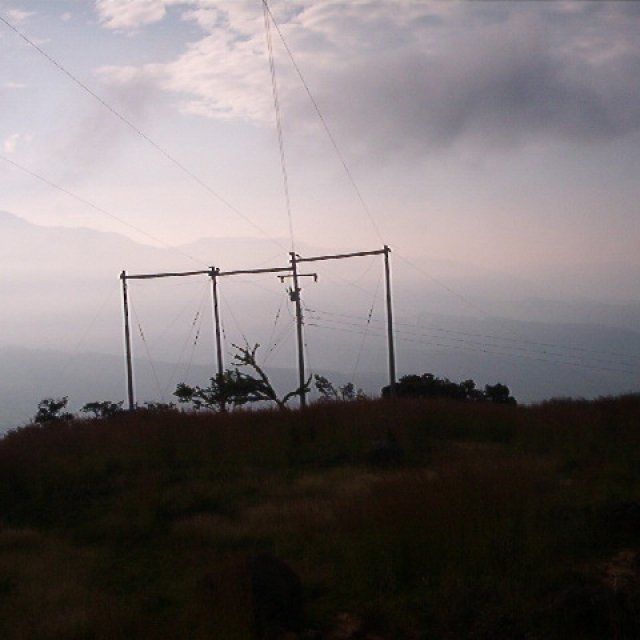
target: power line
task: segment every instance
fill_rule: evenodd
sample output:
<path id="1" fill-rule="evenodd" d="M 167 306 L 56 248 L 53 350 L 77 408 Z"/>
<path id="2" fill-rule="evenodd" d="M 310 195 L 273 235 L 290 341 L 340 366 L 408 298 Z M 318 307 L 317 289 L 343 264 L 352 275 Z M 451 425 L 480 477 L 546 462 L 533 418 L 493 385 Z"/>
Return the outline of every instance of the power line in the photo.
<path id="1" fill-rule="evenodd" d="M 426 328 L 445 333 L 478 337 L 506 342 L 531 345 L 546 348 L 561 349 L 579 352 L 587 354 L 604 355 L 615 357 L 635 359 L 640 360 L 640 355 L 631 353 L 622 353 L 610 351 L 591 349 L 583 347 L 542 342 L 525 339 L 519 339 L 509 338 L 491 335 L 451 330 L 431 326 Z M 405 326 L 415 326 L 406 324 Z"/>
<path id="2" fill-rule="evenodd" d="M 269 13 L 282 42 L 322 125 L 324 128 L 363 207 L 381 241 L 383 240 L 378 228 L 345 160 L 330 129 L 318 105 L 290 48 L 287 43 L 279 26 L 268 7 L 267 0 L 263 0 L 264 11 Z M 429 274 L 407 259 L 399 255 L 401 259 L 425 276 L 470 307 L 481 312 L 485 316 L 490 315 L 477 304 Z M 599 353 L 616 356 L 622 355 L 577 347 L 569 347 L 525 340 L 520 340 L 490 336 L 480 336 L 487 338 L 509 342 L 562 349 L 585 353 Z M 366 324 L 368 328 L 371 317 Z M 626 354 L 622 357 L 630 357 Z M 615 364 L 625 364 L 616 362 Z M 543 354 L 548 353 L 544 350 Z M 639 356 L 630 356 L 636 358 Z"/>
<path id="3" fill-rule="evenodd" d="M 462 294 L 445 284 L 441 281 L 430 274 L 428 272 L 400 254 L 396 250 L 395 255 L 401 260 L 425 277 L 433 282 L 461 301 L 469 307 L 479 312 L 484 316 L 487 317 L 491 315 L 486 310 L 476 303 L 472 301 Z"/>
<path id="4" fill-rule="evenodd" d="M 189 361 L 187 365 L 186 371 L 190 370 L 198 340 L 203 316 L 203 309 L 208 289 L 208 285 L 204 290 L 197 310 L 193 319 L 189 330 L 184 340 L 183 345 L 174 367 L 167 380 L 167 383 L 164 388 L 164 395 L 168 394 L 169 387 L 177 372 L 185 355 L 190 342 L 192 345 Z M 195 339 L 191 339 L 195 330 Z"/>
<path id="5" fill-rule="evenodd" d="M 628 374 L 635 373 L 634 371 L 608 367 L 596 366 L 586 364 L 560 360 L 555 360 L 528 355 L 506 353 L 483 348 L 479 345 L 480 348 L 447 344 L 430 341 L 420 340 L 399 336 L 397 339 L 402 342 L 454 350 L 468 351 L 490 355 L 511 358 L 524 358 L 531 360 L 548 364 L 554 364 L 582 369 Z M 313 323 L 308 323 L 307 326 L 314 327 L 327 330 L 361 335 L 362 331 L 340 327 L 336 327 L 321 325 Z M 377 333 L 376 336 L 381 337 L 383 333 Z"/>
<path id="6" fill-rule="evenodd" d="M 380 275 L 374 294 L 373 299 L 367 318 L 366 326 L 362 338 L 352 373 L 351 380 L 355 383 L 355 377 L 358 370 L 361 358 L 371 325 L 373 314 L 379 291 L 382 278 Z"/>
<path id="7" fill-rule="evenodd" d="M 159 334 L 151 339 L 150 343 L 155 348 L 157 344 L 161 343 L 164 339 L 174 328 L 192 309 L 192 303 L 191 299 L 187 299 L 171 319 L 170 321 L 163 323 L 162 328 Z M 198 282 L 199 291 L 203 291 L 202 295 L 203 299 L 208 289 L 208 282 Z M 144 294 L 141 293 L 145 289 L 141 286 L 136 286 L 131 289 L 135 290 L 137 298 L 144 298 Z"/>
<path id="8" fill-rule="evenodd" d="M 585 349 L 580 347 L 566 346 L 555 344 L 543 343 L 527 340 L 518 341 L 518 340 L 474 333 L 443 329 L 436 327 L 422 327 L 426 329 L 447 334 L 466 336 L 541 347 L 548 347 L 589 354 L 604 355 L 616 357 L 640 359 L 640 356 L 631 354 L 618 354 L 610 352 Z M 499 344 L 490 346 L 495 346 L 502 348 L 554 356 L 578 359 L 579 355 L 556 353 L 551 353 L 545 350 L 540 351 L 526 347 L 513 347 Z M 591 361 L 607 364 L 637 368 L 637 364 L 615 360 L 606 360 L 595 358 Z M 310 313 L 360 320 L 360 317 L 346 314 L 337 314 L 324 311 L 309 309 Z M 400 330 L 398 334 L 418 336 L 430 336 L 434 335 L 427 332 L 404 331 Z M 475 341 L 452 337 L 446 339 L 456 342 L 475 344 L 482 344 Z M 351 326 L 362 326 L 357 324 L 344 321 L 328 319 L 324 321 Z M 405 323 L 396 323 L 397 325 L 417 329 L 416 325 Z M 381 323 L 374 319 L 374 323 Z"/>
<path id="9" fill-rule="evenodd" d="M 280 334 L 275 337 L 273 344 L 265 356 L 263 363 L 266 367 L 267 364 L 293 336 L 295 332 L 295 318 L 291 317 L 289 321 L 281 331 Z"/>
<path id="10" fill-rule="evenodd" d="M 1 160 L 28 175 L 59 191 L 83 204 L 133 230 L 165 248 L 180 254 L 192 261 L 200 265 L 205 265 L 206 263 L 190 255 L 174 246 L 169 245 L 150 233 L 97 205 L 83 197 L 57 184 L 45 177 L 32 171 L 3 155 L 0 155 Z"/>
<path id="11" fill-rule="evenodd" d="M 133 313 L 146 354 L 158 392 L 160 395 L 162 401 L 164 401 L 164 396 L 163 391 L 150 351 L 142 326 L 133 303 L 130 303 L 131 309 Z"/>
<path id="12" fill-rule="evenodd" d="M 269 15 L 297 74 L 326 133 L 339 160 L 343 167 L 349 181 L 353 187 L 359 201 L 381 243 L 386 244 L 377 224 L 363 196 L 330 128 L 319 107 L 293 54 L 283 34 L 268 5 L 267 0 L 262 0 L 264 9 Z"/>
<path id="13" fill-rule="evenodd" d="M 264 364 L 266 364 L 267 358 L 275 346 L 274 339 L 277 329 L 278 323 L 280 318 L 283 305 L 286 299 L 281 296 L 279 305 L 275 315 L 274 321 L 267 344 L 269 349 L 267 353 L 264 358 Z M 289 296 L 288 295 L 285 291 L 285 296 Z"/>
<path id="14" fill-rule="evenodd" d="M 277 240 L 269 235 L 266 231 L 214 190 L 203 180 L 177 159 L 125 116 L 94 91 L 87 85 L 11 23 L 0 15 L 0 22 L 3 23 L 29 45 L 33 48 L 73 82 L 92 97 L 113 115 L 160 153 L 175 166 L 230 210 L 270 240 L 283 248 Z"/>
<path id="15" fill-rule="evenodd" d="M 249 345 L 249 341 L 238 319 L 233 310 L 222 291 L 220 293 L 220 297 L 223 303 L 226 307 L 230 314 L 235 325 L 246 345 Z"/>
<path id="16" fill-rule="evenodd" d="M 263 8 L 265 31 L 272 88 L 278 143 L 279 147 L 281 170 L 282 174 L 286 208 L 288 219 L 291 244 L 291 250 L 295 253 L 295 244 L 290 194 L 288 180 L 288 176 L 284 146 L 284 142 L 281 121 L 281 116 L 277 85 L 276 70 L 273 52 L 270 23 L 269 17 L 270 13 L 267 0 L 263 0 Z"/>

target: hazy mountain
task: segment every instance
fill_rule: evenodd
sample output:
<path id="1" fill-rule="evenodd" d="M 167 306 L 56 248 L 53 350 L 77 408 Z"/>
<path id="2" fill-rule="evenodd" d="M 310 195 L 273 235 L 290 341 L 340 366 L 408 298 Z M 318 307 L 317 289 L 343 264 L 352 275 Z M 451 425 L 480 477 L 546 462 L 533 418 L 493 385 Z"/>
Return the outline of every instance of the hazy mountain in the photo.
<path id="1" fill-rule="evenodd" d="M 637 389 L 640 315 L 638 268 L 626 265 L 547 267 L 542 275 L 502 273 L 472 265 L 393 253 L 392 270 L 399 374 L 429 371 L 457 379 L 472 377 L 482 384 L 499 380 L 510 383 L 521 400 L 537 400 L 559 394 L 588 396 Z M 212 264 L 225 270 L 287 265 L 287 241 L 250 238 L 208 238 L 176 249 L 146 246 L 114 233 L 33 225 L 9 213 L 0 212 L 0 255 L 2 311 L 0 398 L 3 424 L 33 414 L 34 403 L 46 395 L 73 395 L 79 404 L 92 399 L 123 399 L 121 272 L 140 273 L 205 269 Z M 371 257 L 304 265 L 303 274 L 318 274 L 318 281 L 302 278 L 308 360 L 312 370 L 332 371 L 343 380 L 354 379 L 375 392 L 385 381 L 387 366 L 381 258 Z M 189 366 L 205 381 L 214 357 L 209 278 L 204 277 L 130 282 L 132 338 L 145 400 L 157 400 L 160 396 L 150 362 L 167 372 Z M 228 362 L 232 343 L 259 342 L 268 366 L 277 371 L 295 367 L 294 327 L 288 280 L 282 282 L 273 274 L 230 277 L 220 282 L 221 308 Z M 364 248 L 347 246 L 336 249 L 300 245 L 296 251 L 307 256 Z M 78 368 L 67 373 L 64 364 L 70 358 Z"/>
<path id="2" fill-rule="evenodd" d="M 40 350 L 17 347 L 0 347 L 0 362 L 2 362 L 3 374 L 0 378 L 0 432 L 28 423 L 36 413 L 38 402 L 44 398 L 69 396 L 69 409 L 76 412 L 86 403 L 98 400 L 122 401 L 126 394 L 126 381 L 123 357 L 92 353 L 72 354 L 51 350 Z M 178 364 L 159 361 L 151 363 L 144 359 L 137 359 L 134 363 L 134 373 L 136 401 L 141 405 L 148 401 L 174 402 L 173 392 L 178 382 L 206 385 L 214 370 L 213 365 L 208 366 L 183 363 Z M 270 380 L 281 394 L 297 387 L 297 374 L 295 370 L 269 367 Z M 384 382 L 378 375 L 360 375 L 360 384 L 372 392 L 377 392 Z M 338 371 L 318 371 L 339 385 L 347 381 Z"/>
<path id="3" fill-rule="evenodd" d="M 398 323 L 396 338 L 398 375 L 430 372 L 459 381 L 472 378 L 481 386 L 497 382 L 507 383 L 520 402 L 535 402 L 555 396 L 591 397 L 637 391 L 640 362 L 640 333 L 592 325 L 566 325 L 500 320 L 473 321 L 463 318 L 423 315 L 416 324 Z M 0 377 L 0 431 L 27 422 L 35 413 L 37 402 L 45 397 L 70 396 L 70 409 L 77 411 L 84 403 L 96 400 L 124 400 L 126 385 L 123 357 L 101 353 L 66 352 L 18 347 L 0 347 L 0 358 L 3 373 Z M 339 317 L 331 321 L 319 323 L 310 318 L 306 339 L 315 346 L 308 362 L 309 371 L 326 375 L 338 385 L 350 380 L 375 396 L 388 381 L 386 341 L 382 324 L 371 325 L 365 337 L 350 332 L 354 327 Z M 177 383 L 206 384 L 214 369 L 212 354 L 208 354 L 210 364 L 193 363 L 188 357 L 175 363 L 148 359 L 144 353 L 134 363 L 136 398 L 140 403 L 147 401 L 171 401 Z M 291 366 L 287 368 L 274 366 L 268 362 L 265 366 L 276 388 L 284 392 L 297 386 L 294 352 L 289 347 L 287 356 Z"/>

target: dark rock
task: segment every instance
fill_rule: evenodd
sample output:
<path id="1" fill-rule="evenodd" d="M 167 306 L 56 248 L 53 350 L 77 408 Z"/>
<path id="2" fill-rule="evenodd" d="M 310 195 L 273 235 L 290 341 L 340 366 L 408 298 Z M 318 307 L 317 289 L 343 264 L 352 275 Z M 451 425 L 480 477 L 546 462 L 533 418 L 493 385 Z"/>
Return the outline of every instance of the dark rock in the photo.
<path id="1" fill-rule="evenodd" d="M 287 632 L 298 632 L 302 629 L 303 617 L 303 590 L 301 581 L 297 575 L 286 562 L 276 557 L 267 554 L 263 554 L 254 558 L 249 564 L 251 587 L 256 635 L 261 640 L 269 640 L 278 638 Z"/>

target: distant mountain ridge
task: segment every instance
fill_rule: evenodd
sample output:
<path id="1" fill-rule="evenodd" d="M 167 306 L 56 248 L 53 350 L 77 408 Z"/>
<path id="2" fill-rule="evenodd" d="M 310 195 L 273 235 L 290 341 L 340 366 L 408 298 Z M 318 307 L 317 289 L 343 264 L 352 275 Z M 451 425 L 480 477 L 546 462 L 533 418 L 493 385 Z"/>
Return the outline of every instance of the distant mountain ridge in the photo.
<path id="1" fill-rule="evenodd" d="M 552 295 L 556 280 L 572 280 L 568 269 L 537 284 L 506 274 L 448 261 L 409 258 L 420 270 L 416 270 L 392 249 L 392 273 L 399 374 L 428 372 L 460 379 L 471 377 L 482 383 L 507 382 L 521 400 L 538 400 L 556 392 L 588 396 L 634 390 L 640 377 L 638 368 L 611 366 L 571 367 L 566 360 L 527 343 L 557 342 L 578 349 L 567 354 L 620 351 L 631 356 L 639 354 L 640 303 L 632 296 L 624 303 L 578 294 L 570 298 Z M 0 374 L 8 391 L 0 394 L 1 411 L 7 412 L 21 385 L 32 390 L 28 404 L 52 392 L 44 377 L 26 372 L 5 349 L 16 348 L 74 354 L 110 374 L 110 382 L 100 382 L 95 391 L 114 389 L 122 400 L 122 320 L 120 272 L 141 273 L 203 269 L 213 265 L 226 269 L 287 265 L 286 241 L 256 238 L 206 238 L 171 250 L 138 243 L 122 235 L 83 228 L 47 227 L 33 224 L 13 214 L 0 211 L 0 293 L 1 299 Z M 319 283 L 304 281 L 305 322 L 311 369 L 334 371 L 350 379 L 354 370 L 367 377 L 374 391 L 386 382 L 386 361 L 380 263 L 368 258 L 356 261 L 313 265 L 320 275 Z M 132 328 L 136 358 L 181 365 L 191 357 L 195 368 L 213 359 L 208 278 L 199 278 L 131 283 Z M 285 370 L 295 366 L 292 310 L 286 282 L 280 283 L 272 273 L 253 278 L 232 278 L 222 284 L 221 291 L 227 350 L 232 342 L 259 342 L 271 368 Z M 608 277 L 636 278 L 635 266 L 610 268 Z M 300 244 L 298 250 L 303 256 L 332 253 L 330 249 Z M 85 370 L 84 380 L 72 379 L 59 393 L 70 393 L 92 377 Z M 40 364 L 54 376 L 61 366 L 61 355 L 54 365 Z M 482 336 L 498 336 L 500 347 Z M 588 288 L 588 277 L 581 275 L 582 286 Z M 367 315 L 372 311 L 374 324 L 368 326 Z M 621 279 L 615 290 L 628 287 Z M 430 325 L 444 331 L 426 330 Z"/>

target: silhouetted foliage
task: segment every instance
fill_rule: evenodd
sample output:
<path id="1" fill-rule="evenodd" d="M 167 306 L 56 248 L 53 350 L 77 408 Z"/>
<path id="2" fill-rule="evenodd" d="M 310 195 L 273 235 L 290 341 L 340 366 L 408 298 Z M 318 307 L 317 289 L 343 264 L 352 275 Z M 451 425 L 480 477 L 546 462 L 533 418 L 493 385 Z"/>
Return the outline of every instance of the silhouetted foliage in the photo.
<path id="1" fill-rule="evenodd" d="M 168 403 L 164 402 L 156 402 L 148 401 L 144 403 L 144 407 L 137 409 L 139 410 L 158 413 L 176 411 L 177 407 L 175 403 L 171 402 Z"/>
<path id="2" fill-rule="evenodd" d="M 485 395 L 488 400 L 498 404 L 504 404 L 513 405 L 518 404 L 513 396 L 511 396 L 509 388 L 505 385 L 498 383 L 494 385 L 485 385 Z"/>
<path id="3" fill-rule="evenodd" d="M 316 374 L 314 377 L 316 390 L 320 393 L 321 401 L 341 401 L 362 400 L 367 398 L 365 393 L 361 388 L 356 389 L 355 385 L 351 381 L 344 385 L 337 387 L 326 377 Z"/>
<path id="4" fill-rule="evenodd" d="M 68 397 L 66 396 L 61 398 L 45 398 L 38 403 L 38 410 L 33 420 L 36 423 L 41 424 L 62 421 L 69 421 L 73 419 L 73 414 L 63 411 L 66 407 L 68 402 Z"/>
<path id="5" fill-rule="evenodd" d="M 196 386 L 192 387 L 184 383 L 179 383 L 174 394 L 181 403 L 191 402 L 195 409 L 220 409 L 229 404 L 236 407 L 249 403 L 265 401 L 273 402 L 281 409 L 285 409 L 290 399 L 303 393 L 308 392 L 311 379 L 310 377 L 303 387 L 289 392 L 280 397 L 275 390 L 263 368 L 258 364 L 256 354 L 259 344 L 242 347 L 234 344 L 235 353 L 233 357 L 235 368 L 226 370 L 222 375 L 218 375 L 210 379 L 211 384 L 207 387 Z M 240 371 L 238 367 L 249 367 L 254 371 L 254 375 Z"/>
<path id="6" fill-rule="evenodd" d="M 109 418 L 123 412 L 123 402 L 99 401 L 93 401 L 95 402 L 90 402 L 84 405 L 80 410 L 83 413 L 93 414 L 93 417 L 97 419 L 102 419 Z"/>
<path id="7" fill-rule="evenodd" d="M 481 402 L 487 401 L 499 404 L 517 405 L 516 399 L 510 393 L 508 386 L 500 383 L 493 385 L 486 385 L 484 391 L 476 388 L 476 384 L 471 378 L 458 383 L 452 381 L 447 378 L 440 378 L 430 373 L 420 375 L 413 374 L 401 377 L 396 384 L 396 396 L 401 397 L 440 398 L 448 398 L 456 400 Z M 390 386 L 385 386 L 382 390 L 383 397 L 390 397 Z"/>

